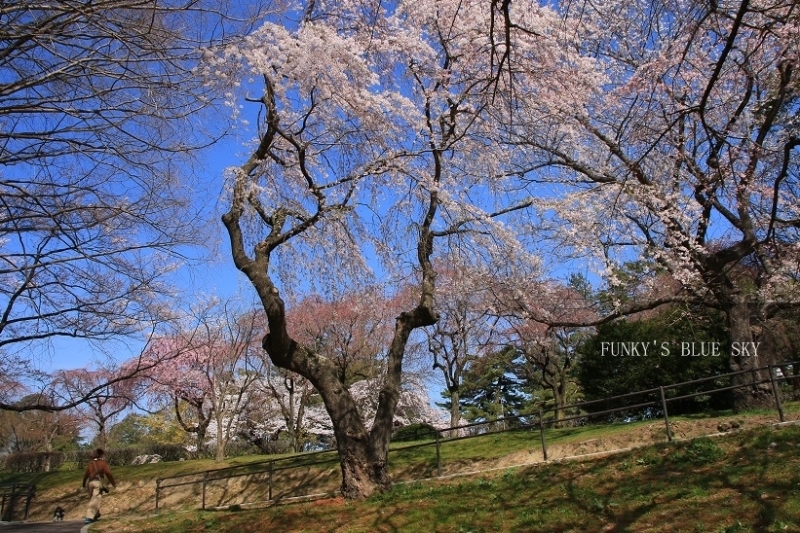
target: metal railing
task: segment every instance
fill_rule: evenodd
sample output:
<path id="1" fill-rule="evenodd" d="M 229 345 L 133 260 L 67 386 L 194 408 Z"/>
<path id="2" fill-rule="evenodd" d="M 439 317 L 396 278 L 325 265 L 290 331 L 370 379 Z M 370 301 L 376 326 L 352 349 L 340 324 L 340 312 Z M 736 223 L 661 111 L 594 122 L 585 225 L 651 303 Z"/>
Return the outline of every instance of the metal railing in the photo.
<path id="1" fill-rule="evenodd" d="M 664 418 L 666 441 L 671 442 L 674 438 L 669 413 L 669 403 L 746 387 L 751 388 L 769 384 L 780 422 L 786 422 L 779 387 L 779 383 L 800 378 L 800 376 L 777 376 L 775 370 L 780 367 L 800 364 L 800 360 L 786 363 L 707 377 L 606 398 L 543 409 L 536 412 L 463 425 L 441 430 L 453 436 L 443 437 L 439 431 L 435 432 L 431 441 L 390 448 L 390 455 L 425 447 L 435 447 L 435 461 L 427 474 L 414 478 L 421 479 L 441 476 L 443 471 L 442 448 L 444 444 L 512 431 L 538 431 L 543 459 L 548 460 L 547 440 L 544 432 L 548 427 L 573 422 L 582 425 L 592 420 L 616 414 L 655 408 L 657 414 L 650 419 Z M 156 480 L 155 507 L 157 512 L 162 506 L 164 493 L 172 488 L 193 485 L 202 510 L 208 507 L 210 492 L 214 491 L 215 507 L 223 506 L 223 502 L 228 501 L 227 506 L 244 504 L 241 493 L 246 491 L 260 502 L 273 502 L 289 499 L 316 497 L 335 493 L 341 481 L 338 456 L 336 450 L 325 450 L 185 475 L 165 477 Z M 753 378 L 746 383 L 730 385 L 673 396 L 668 396 L 667 391 L 680 389 L 685 386 L 730 379 L 751 373 Z M 241 488 L 237 496 L 227 493 L 231 480 L 249 478 L 250 486 Z M 299 469 L 306 469 L 314 482 L 298 480 L 298 476 L 282 475 Z M 603 402 L 618 403 L 624 401 L 625 405 L 595 411 L 590 409 Z M 506 429 L 479 432 L 480 428 L 490 428 L 502 422 Z M 628 400 L 641 396 L 645 400 L 629 404 Z M 558 413 L 578 412 L 574 415 L 558 417 Z M 330 488 L 320 493 L 320 485 Z M 767 372 L 770 378 L 758 378 Z M 282 485 L 280 490 L 275 489 L 279 481 Z"/>
<path id="2" fill-rule="evenodd" d="M 156 512 L 161 507 L 162 493 L 172 488 L 190 485 L 199 486 L 196 491 L 201 501 L 200 509 L 207 509 L 210 490 L 221 481 L 227 481 L 242 478 L 250 478 L 259 480 L 264 484 L 258 487 L 261 496 L 267 501 L 273 501 L 295 497 L 310 496 L 304 493 L 302 486 L 292 486 L 287 483 L 280 491 L 276 490 L 276 485 L 284 472 L 300 469 L 309 469 L 327 465 L 338 467 L 339 462 L 336 450 L 325 450 L 276 459 L 271 459 L 218 469 L 208 470 L 199 473 L 157 478 L 156 483 L 155 506 Z"/>
<path id="3" fill-rule="evenodd" d="M 0 521 L 9 522 L 14 519 L 15 505 L 17 501 L 24 499 L 24 512 L 23 521 L 28 519 L 29 512 L 31 501 L 36 495 L 36 484 L 31 484 L 14 483 L 12 484 L 0 484 Z"/>

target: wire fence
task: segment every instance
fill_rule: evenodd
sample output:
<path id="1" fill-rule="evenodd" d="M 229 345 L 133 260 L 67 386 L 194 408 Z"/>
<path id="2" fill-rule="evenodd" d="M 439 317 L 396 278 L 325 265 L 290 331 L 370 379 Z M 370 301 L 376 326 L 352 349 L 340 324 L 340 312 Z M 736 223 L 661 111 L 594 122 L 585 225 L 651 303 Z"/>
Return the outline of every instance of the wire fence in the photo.
<path id="1" fill-rule="evenodd" d="M 24 483 L 13 483 L 11 484 L 0 484 L 0 521 L 9 522 L 16 519 L 27 520 L 31 504 L 31 500 L 36 497 L 36 485 Z"/>
<path id="2" fill-rule="evenodd" d="M 664 426 L 659 438 L 668 442 L 674 441 L 673 424 L 670 419 L 670 403 L 746 388 L 763 395 L 770 394 L 770 409 L 775 409 L 779 422 L 786 422 L 783 396 L 789 392 L 797 393 L 800 376 L 783 375 L 780 368 L 800 369 L 800 360 L 786 363 L 688 381 L 601 399 L 542 409 L 537 412 L 462 425 L 427 435 L 428 441 L 392 446 L 389 453 L 390 475 L 394 481 L 413 481 L 446 475 L 445 464 L 476 461 L 478 457 L 466 458 L 455 452 L 460 441 L 511 432 L 523 432 L 541 454 L 539 460 L 549 461 L 547 431 L 566 426 L 599 426 L 609 424 L 611 420 L 627 422 L 640 419 L 663 420 Z M 336 494 L 341 483 L 339 460 L 336 450 L 325 450 L 272 459 L 192 474 L 157 478 L 155 493 L 155 509 L 187 504 L 187 498 L 193 498 L 201 509 L 251 505 L 308 499 Z M 731 382 L 749 374 L 747 383 L 718 386 L 696 390 L 698 385 Z M 693 392 L 680 393 L 687 386 L 693 386 Z M 604 403 L 618 406 L 603 409 Z"/>

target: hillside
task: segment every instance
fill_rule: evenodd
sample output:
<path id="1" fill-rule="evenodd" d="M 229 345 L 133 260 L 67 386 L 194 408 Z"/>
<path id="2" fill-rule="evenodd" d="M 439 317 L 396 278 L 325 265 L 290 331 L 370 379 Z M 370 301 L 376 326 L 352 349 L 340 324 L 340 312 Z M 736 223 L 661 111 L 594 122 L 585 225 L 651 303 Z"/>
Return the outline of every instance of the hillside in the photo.
<path id="1" fill-rule="evenodd" d="M 196 485 L 172 494 L 168 509 L 153 518 L 155 478 L 213 468 L 214 463 L 194 461 L 118 469 L 119 488 L 105 500 L 104 520 L 92 527 L 92 531 L 210 532 L 279 530 L 284 531 L 639 531 L 800 531 L 800 509 L 797 502 L 800 491 L 800 428 L 789 425 L 755 428 L 775 421 L 774 414 L 743 417 L 684 419 L 674 421 L 673 431 L 682 439 L 716 432 L 716 428 L 737 425 L 747 428 L 723 437 L 664 444 L 663 423 L 653 422 L 580 430 L 561 430 L 560 436 L 548 434 L 548 463 L 541 463 L 541 449 L 531 435 L 503 434 L 459 442 L 449 453 L 443 445 L 443 473 L 456 478 L 397 484 L 391 492 L 366 502 L 348 503 L 334 499 L 254 510 L 240 510 L 247 505 L 233 507 L 234 511 L 200 511 Z M 40 489 L 30 519 L 47 520 L 56 502 L 67 508 L 68 518 L 78 518 L 85 503 L 78 472 L 62 472 L 38 478 Z M 263 490 L 263 483 L 229 482 L 225 486 L 226 497 Z M 413 456 L 396 462 L 395 479 L 402 479 L 420 471 Z M 629 451 L 603 456 L 603 450 L 637 447 Z M 595 454 L 567 461 L 551 460 L 587 453 Z M 317 477 L 305 473 L 304 484 Z"/>
<path id="2" fill-rule="evenodd" d="M 556 462 L 502 470 L 445 481 L 430 481 L 398 485 L 390 493 L 362 502 L 346 502 L 338 498 L 261 509 L 193 512 L 170 512 L 147 518 L 129 516 L 99 523 L 91 528 L 91 532 L 213 533 L 243 533 L 273 531 L 299 533 L 456 532 L 577 532 L 624 531 L 647 532 L 745 532 L 800 531 L 800 429 L 796 425 L 743 431 L 723 438 L 703 438 L 682 443 L 653 445 L 618 454 L 577 461 Z"/>

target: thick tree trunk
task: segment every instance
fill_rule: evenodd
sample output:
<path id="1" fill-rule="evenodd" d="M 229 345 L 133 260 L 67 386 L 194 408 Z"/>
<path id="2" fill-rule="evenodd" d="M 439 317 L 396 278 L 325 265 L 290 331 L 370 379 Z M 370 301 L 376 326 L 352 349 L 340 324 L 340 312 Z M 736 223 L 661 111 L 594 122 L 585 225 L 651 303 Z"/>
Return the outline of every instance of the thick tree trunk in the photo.
<path id="1" fill-rule="evenodd" d="M 340 463 L 342 477 L 341 492 L 346 499 L 363 499 L 389 488 L 390 484 L 386 470 L 388 451 L 388 438 L 385 446 L 376 446 L 375 435 L 368 431 L 358 410 L 357 405 L 351 394 L 338 378 L 336 372 L 329 371 L 308 377 L 322 397 L 327 411 L 332 421 Z M 378 427 L 377 416 L 374 425 Z M 373 433 L 378 429 L 374 426 Z"/>
<path id="2" fill-rule="evenodd" d="M 337 446 L 339 454 L 342 477 L 341 492 L 346 499 L 362 499 L 386 490 L 390 487 L 390 482 L 387 472 L 387 450 L 372 450 L 367 432 L 359 432 L 357 427 L 352 429 L 357 432 L 354 435 L 345 430 L 342 436 L 337 435 Z"/>
<path id="3" fill-rule="evenodd" d="M 562 427 L 562 421 L 564 417 L 563 408 L 566 403 L 566 383 L 560 379 L 552 388 L 552 392 L 554 399 L 554 427 L 558 428 Z"/>
<path id="4" fill-rule="evenodd" d="M 347 499 L 363 499 L 389 488 L 390 483 L 386 470 L 389 438 L 382 439 L 380 433 L 382 426 L 376 416 L 372 432 L 368 431 L 351 394 L 339 379 L 336 373 L 329 370 L 316 373 L 311 371 L 306 375 L 322 397 L 327 411 L 333 424 L 342 475 L 341 493 Z M 319 357 L 317 370 L 324 368 L 328 362 Z"/>
<path id="5" fill-rule="evenodd" d="M 731 385 L 739 386 L 732 391 L 734 410 L 741 411 L 772 404 L 770 384 L 758 384 L 766 379 L 756 369 L 760 366 L 758 356 L 757 346 L 754 342 L 751 320 L 751 312 L 749 303 L 746 298 L 738 294 L 730 299 L 730 305 L 727 310 L 727 319 L 732 349 L 730 361 L 730 368 L 732 372 L 742 372 L 733 376 Z"/>
<path id="6" fill-rule="evenodd" d="M 460 394 L 458 388 L 450 388 L 450 395 L 451 404 L 450 411 L 450 427 L 454 428 L 458 426 L 461 419 L 460 408 Z M 449 437 L 457 437 L 458 430 L 451 430 Z"/>

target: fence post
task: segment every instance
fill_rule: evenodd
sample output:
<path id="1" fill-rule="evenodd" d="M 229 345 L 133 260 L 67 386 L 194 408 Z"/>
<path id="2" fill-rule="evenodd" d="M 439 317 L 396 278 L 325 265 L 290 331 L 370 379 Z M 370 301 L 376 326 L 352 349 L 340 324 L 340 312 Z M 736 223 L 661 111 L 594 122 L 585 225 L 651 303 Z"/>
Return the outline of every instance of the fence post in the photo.
<path id="1" fill-rule="evenodd" d="M 0 512 L 0 521 L 5 521 L 10 522 L 13 520 L 14 508 L 14 504 L 16 488 L 17 484 L 12 484 L 7 494 L 5 490 L 3 494 L 2 508 L 2 512 Z M 6 506 L 6 501 L 8 503 Z"/>
<path id="2" fill-rule="evenodd" d="M 663 386 L 659 386 L 660 393 L 666 428 L 667 435 L 668 439 L 668 442 L 671 442 L 673 438 L 671 431 L 666 401 Z"/>
<path id="3" fill-rule="evenodd" d="M 440 444 L 439 433 L 437 430 L 434 434 L 435 438 L 436 456 L 437 477 L 441 477 L 442 473 L 441 466 L 441 457 Z"/>
<path id="4" fill-rule="evenodd" d="M 273 497 L 273 460 L 268 461 L 268 501 L 272 501 Z"/>
<path id="5" fill-rule="evenodd" d="M 158 513 L 159 507 L 159 502 L 160 488 L 161 478 L 157 478 L 156 481 L 155 502 L 155 512 Z"/>
<path id="6" fill-rule="evenodd" d="M 541 408 L 539 410 L 539 417 L 540 437 L 542 446 L 543 454 L 543 460 L 546 461 L 548 460 L 546 444 L 544 431 L 543 412 Z"/>
<path id="7" fill-rule="evenodd" d="M 780 420 L 780 422 L 785 422 L 785 417 L 784 412 L 781 401 L 777 382 L 774 376 L 773 369 L 773 365 L 769 365 L 768 369 L 770 377 L 772 388 L 775 398 Z"/>
<path id="8" fill-rule="evenodd" d="M 28 492 L 26 496 L 25 512 L 24 516 L 24 520 L 27 521 L 28 519 L 31 499 L 35 497 L 35 493 L 36 485 L 28 485 Z"/>

